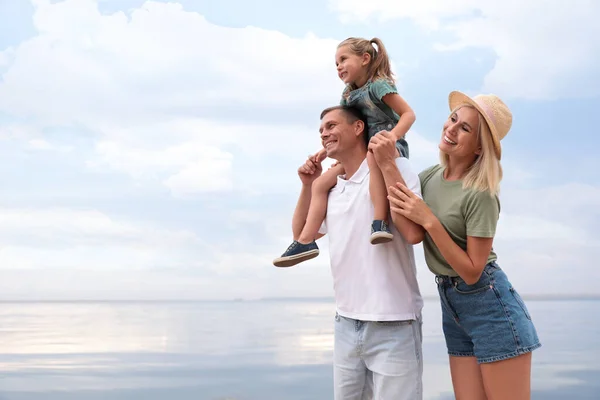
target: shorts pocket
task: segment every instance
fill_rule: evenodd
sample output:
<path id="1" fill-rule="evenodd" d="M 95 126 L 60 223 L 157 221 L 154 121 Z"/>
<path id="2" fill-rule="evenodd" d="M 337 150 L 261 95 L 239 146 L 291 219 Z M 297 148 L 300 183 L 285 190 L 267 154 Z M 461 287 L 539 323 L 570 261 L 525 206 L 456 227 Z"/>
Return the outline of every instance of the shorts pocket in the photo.
<path id="1" fill-rule="evenodd" d="M 480 293 L 491 289 L 490 281 L 486 278 L 486 282 L 478 282 L 473 285 L 468 285 L 463 281 L 457 282 L 453 287 L 455 292 L 464 295 L 468 295 Z"/>
<path id="2" fill-rule="evenodd" d="M 467 284 L 460 278 L 454 282 L 453 287 L 455 292 L 464 295 L 470 295 L 479 293 L 487 291 L 491 289 L 492 277 L 484 270 L 481 275 L 479 281 L 472 285 Z"/>
<path id="3" fill-rule="evenodd" d="M 524 312 L 527 319 L 531 320 L 531 317 L 525 304 L 523 300 L 517 291 L 511 286 L 509 290 L 512 294 L 514 298 Z"/>

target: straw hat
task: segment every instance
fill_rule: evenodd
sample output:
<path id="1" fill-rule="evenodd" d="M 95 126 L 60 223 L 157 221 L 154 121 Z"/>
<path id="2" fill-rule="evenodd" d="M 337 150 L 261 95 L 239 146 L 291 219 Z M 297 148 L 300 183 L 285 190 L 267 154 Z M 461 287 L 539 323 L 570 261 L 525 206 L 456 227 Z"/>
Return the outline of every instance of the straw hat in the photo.
<path id="1" fill-rule="evenodd" d="M 483 116 L 489 126 L 496 154 L 499 160 L 501 157 L 501 146 L 500 142 L 508 133 L 512 125 L 512 113 L 503 101 L 497 96 L 492 94 L 484 95 L 478 95 L 472 98 L 458 91 L 452 91 L 449 96 L 449 104 L 451 111 L 461 105 L 470 105 L 477 109 Z"/>

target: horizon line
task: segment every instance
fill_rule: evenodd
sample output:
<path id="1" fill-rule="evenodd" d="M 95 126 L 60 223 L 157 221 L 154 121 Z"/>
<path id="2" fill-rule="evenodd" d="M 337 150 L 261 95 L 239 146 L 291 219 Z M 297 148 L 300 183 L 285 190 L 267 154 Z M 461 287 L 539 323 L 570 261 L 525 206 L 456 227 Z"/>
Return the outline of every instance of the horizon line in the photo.
<path id="1" fill-rule="evenodd" d="M 334 302 L 334 296 L 308 296 L 286 297 L 274 296 L 272 297 L 244 298 L 245 297 L 231 298 L 158 298 L 154 299 L 148 298 L 65 298 L 62 299 L 58 298 L 21 299 L 17 298 L 11 299 L 8 298 L 0 299 L 0 304 L 5 303 L 100 303 L 174 303 L 215 302 L 265 302 L 288 301 L 305 301 L 310 302 L 321 301 Z M 524 300 L 541 301 L 564 300 L 600 300 L 600 294 L 530 294 L 521 296 Z M 435 295 L 422 296 L 425 301 L 437 300 L 440 298 Z"/>

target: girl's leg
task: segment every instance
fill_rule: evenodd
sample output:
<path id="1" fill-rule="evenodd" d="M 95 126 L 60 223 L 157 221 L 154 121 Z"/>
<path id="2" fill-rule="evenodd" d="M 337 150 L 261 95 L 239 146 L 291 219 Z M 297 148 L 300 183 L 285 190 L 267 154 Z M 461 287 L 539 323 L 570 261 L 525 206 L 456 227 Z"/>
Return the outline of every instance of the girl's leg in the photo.
<path id="1" fill-rule="evenodd" d="M 450 356 L 450 367 L 453 387 L 456 400 L 488 400 L 484 387 L 484 384 L 479 364 L 477 362 L 475 357 L 462 357 Z M 507 397 L 508 400 L 513 398 Z"/>
<path id="2" fill-rule="evenodd" d="M 328 196 L 330 189 L 337 184 L 337 176 L 344 173 L 344 169 L 340 163 L 331 168 L 314 181 L 312 187 L 311 200 L 304 228 L 300 234 L 282 255 L 274 260 L 273 264 L 278 267 L 289 267 L 313 258 L 319 255 L 319 249 L 315 242 L 320 227 L 326 215 Z"/>
<path id="3" fill-rule="evenodd" d="M 340 163 L 322 174 L 319 178 L 315 179 L 312 186 L 311 201 L 305 225 L 299 237 L 294 239 L 303 244 L 306 244 L 315 241 L 318 231 L 326 216 L 328 196 L 329 192 L 337 183 L 337 176 L 344 173 L 344 169 Z"/>
<path id="4" fill-rule="evenodd" d="M 488 400 L 499 400 L 503 399 L 520 400 L 529 400 L 531 397 L 531 374 L 532 352 L 526 354 L 502 361 L 482 364 L 481 369 L 486 394 Z"/>
<path id="5" fill-rule="evenodd" d="M 369 151 L 367 154 L 367 159 L 370 172 L 370 184 L 369 188 L 370 192 L 371 200 L 374 206 L 374 221 L 372 226 L 371 243 L 376 244 L 383 243 L 391 241 L 393 237 L 387 225 L 389 216 L 389 203 L 387 197 L 388 194 L 383 175 L 376 162 L 373 153 Z"/>

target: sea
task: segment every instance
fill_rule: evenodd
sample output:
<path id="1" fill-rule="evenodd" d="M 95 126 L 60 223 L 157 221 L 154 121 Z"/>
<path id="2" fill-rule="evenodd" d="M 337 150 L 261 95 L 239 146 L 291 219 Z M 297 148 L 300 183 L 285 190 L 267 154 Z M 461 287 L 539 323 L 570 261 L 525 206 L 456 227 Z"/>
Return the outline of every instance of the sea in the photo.
<path id="1" fill-rule="evenodd" d="M 120 301 L 0 302 L 0 400 L 329 400 L 333 398 L 332 369 L 333 325 L 335 309 L 332 299 L 270 299 L 250 301 Z M 528 299 L 527 304 L 538 330 L 543 346 L 534 352 L 532 377 L 533 399 L 546 400 L 600 399 L 600 299 Z M 427 299 L 424 308 L 424 399 L 448 400 L 453 398 L 447 355 L 441 329 L 441 310 L 437 299 Z"/>

